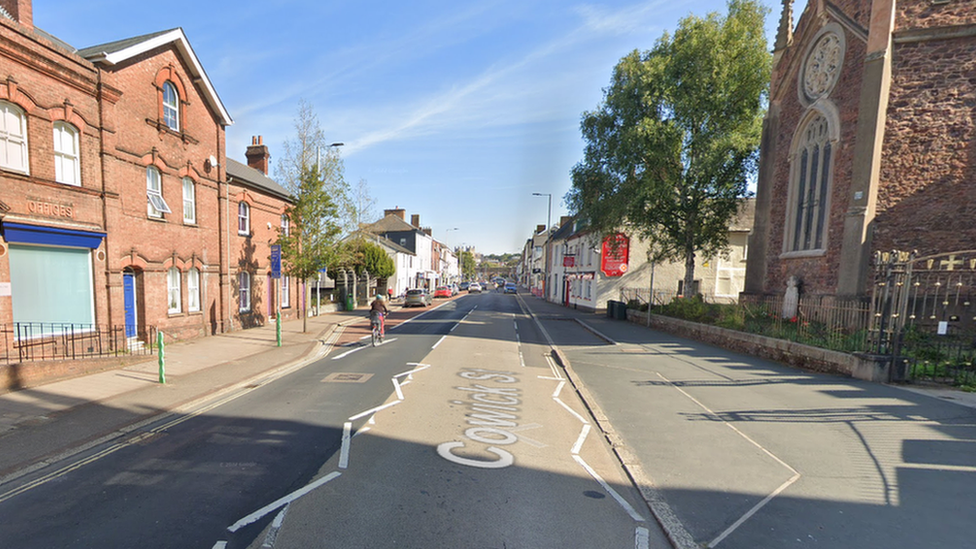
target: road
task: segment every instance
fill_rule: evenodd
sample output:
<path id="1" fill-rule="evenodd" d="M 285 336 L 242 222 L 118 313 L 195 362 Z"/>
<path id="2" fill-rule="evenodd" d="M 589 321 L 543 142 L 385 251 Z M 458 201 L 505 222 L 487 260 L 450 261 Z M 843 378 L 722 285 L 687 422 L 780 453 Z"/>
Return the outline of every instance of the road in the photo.
<path id="1" fill-rule="evenodd" d="M 550 359 L 540 325 L 524 312 L 515 296 L 489 293 L 461 297 L 421 314 L 397 313 L 383 346 L 365 346 L 366 323 L 346 329 L 329 355 L 303 368 L 227 394 L 185 413 L 165 416 L 120 441 L 102 445 L 19 478 L 0 493 L 0 546 L 26 549 L 60 547 L 221 548 L 394 547 L 668 547 L 666 539 L 579 401 Z"/>

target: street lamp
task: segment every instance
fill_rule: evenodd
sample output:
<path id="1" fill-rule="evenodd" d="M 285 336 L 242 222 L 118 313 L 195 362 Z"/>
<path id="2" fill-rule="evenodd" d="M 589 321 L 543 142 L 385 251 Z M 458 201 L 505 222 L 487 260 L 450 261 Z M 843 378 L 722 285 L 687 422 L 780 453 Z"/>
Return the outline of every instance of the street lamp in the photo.
<path id="1" fill-rule="evenodd" d="M 543 196 L 547 197 L 548 201 L 546 232 L 546 238 L 544 252 L 544 271 L 543 289 L 544 299 L 548 302 L 548 279 L 549 273 L 548 252 L 549 238 L 551 233 L 550 229 L 551 221 L 551 203 L 552 193 L 532 193 L 533 196 Z"/>

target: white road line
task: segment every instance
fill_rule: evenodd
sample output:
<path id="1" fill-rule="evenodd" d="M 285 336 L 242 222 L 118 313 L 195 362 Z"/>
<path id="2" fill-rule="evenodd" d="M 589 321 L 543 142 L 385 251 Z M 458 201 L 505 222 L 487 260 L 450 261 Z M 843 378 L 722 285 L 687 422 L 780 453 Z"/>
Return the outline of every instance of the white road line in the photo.
<path id="1" fill-rule="evenodd" d="M 554 378 L 561 380 L 563 379 L 553 359 L 549 354 L 544 354 L 545 357 L 553 374 Z"/>
<path id="2" fill-rule="evenodd" d="M 635 549 L 650 549 L 649 538 L 649 529 L 642 527 L 637 527 L 635 534 Z"/>
<path id="3" fill-rule="evenodd" d="M 220 541 L 216 542 L 212 549 L 225 549 L 228 543 L 227 541 Z"/>
<path id="4" fill-rule="evenodd" d="M 561 391 L 565 385 L 566 382 L 564 380 L 560 380 L 560 383 L 557 384 L 557 386 L 552 395 L 553 398 L 558 398 Z"/>
<path id="5" fill-rule="evenodd" d="M 342 474 L 338 472 L 332 472 L 318 480 L 290 494 L 279 499 L 251 514 L 241 519 L 226 529 L 233 533 L 241 528 L 258 520 L 281 506 L 286 505 L 296 500 L 317 488 L 333 480 Z"/>
<path id="6" fill-rule="evenodd" d="M 710 547 L 714 547 L 760 510 L 766 504 L 799 479 L 801 475 L 798 471 L 758 443 L 729 422 L 723 420 L 724 424 L 735 432 L 792 473 L 791 478 L 785 482 L 753 507 L 722 533 L 707 545 Z M 658 371 L 657 375 L 668 384 L 715 418 L 720 418 L 716 413 L 681 388 L 674 384 Z"/>
<path id="7" fill-rule="evenodd" d="M 590 331 L 599 337 L 605 340 L 613 345 L 619 345 L 619 343 L 594 328 L 585 322 L 577 318 L 573 319 L 580 324 L 586 329 Z"/>
<path id="8" fill-rule="evenodd" d="M 572 414 L 584 424 L 589 424 L 589 421 L 587 420 L 571 408 L 558 398 L 553 398 L 553 400 L 562 406 Z"/>
<path id="9" fill-rule="evenodd" d="M 351 422 L 345 422 L 343 428 L 343 433 L 341 443 L 340 455 L 338 467 L 345 470 L 348 466 L 349 458 L 351 426 L 352 427 Z"/>
<path id="10" fill-rule="evenodd" d="M 584 424 L 581 430 L 579 437 L 574 445 L 571 450 L 571 454 L 578 455 L 585 440 L 590 432 L 591 426 L 590 424 Z"/>
<path id="11" fill-rule="evenodd" d="M 387 408 L 391 407 L 400 403 L 402 401 L 394 401 L 384 405 L 380 406 L 363 412 L 347 419 L 350 421 L 354 421 L 361 418 L 373 413 L 378 412 Z"/>
<path id="12" fill-rule="evenodd" d="M 406 366 L 418 366 L 411 370 L 394 375 L 393 377 L 397 378 L 405 376 L 413 376 L 411 375 L 432 367 L 428 364 L 416 363 L 407 363 Z"/>
<path id="13" fill-rule="evenodd" d="M 640 516 L 628 502 L 624 499 L 578 455 L 572 455 L 573 459 L 589 473 L 618 503 L 630 516 L 636 522 L 645 522 L 644 518 Z"/>
<path id="14" fill-rule="evenodd" d="M 359 429 L 358 429 L 356 433 L 352 435 L 352 439 L 359 435 L 367 432 L 371 430 L 371 428 L 369 427 L 363 427 Z"/>
<path id="15" fill-rule="evenodd" d="M 397 394 L 398 400 L 404 400 L 404 397 L 402 392 L 401 387 L 396 377 L 394 377 L 391 379 L 394 385 L 396 394 Z"/>
<path id="16" fill-rule="evenodd" d="M 518 354 L 519 356 L 520 366 L 524 368 L 526 365 L 525 363 L 523 354 L 521 350 L 520 349 Z"/>
<path id="17" fill-rule="evenodd" d="M 432 346 L 432 350 L 437 348 L 446 338 L 448 336 L 444 335 L 440 340 Z"/>
<path id="18" fill-rule="evenodd" d="M 346 352 L 336 356 L 331 359 L 333 360 L 338 360 L 360 350 L 364 349 L 366 347 L 357 347 L 355 348 L 350 350 Z"/>
<path id="19" fill-rule="evenodd" d="M 261 549 L 273 549 L 275 544 L 286 514 L 290 506 L 291 505 L 286 505 L 275 517 L 266 535 Z"/>

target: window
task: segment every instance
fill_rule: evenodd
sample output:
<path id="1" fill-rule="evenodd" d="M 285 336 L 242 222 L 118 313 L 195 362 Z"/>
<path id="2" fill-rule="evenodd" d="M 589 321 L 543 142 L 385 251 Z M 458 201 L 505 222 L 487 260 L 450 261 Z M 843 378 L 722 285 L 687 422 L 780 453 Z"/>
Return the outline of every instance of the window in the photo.
<path id="1" fill-rule="evenodd" d="M 9 248 L 10 281 L 12 292 L 13 321 L 17 323 L 54 323 L 75 324 L 78 329 L 88 329 L 94 322 L 94 300 L 91 249 L 11 244 Z M 56 328 L 44 327 L 45 332 Z"/>
<path id="2" fill-rule="evenodd" d="M 290 220 L 284 213 L 281 217 L 281 231 L 284 236 L 289 236 L 290 232 Z"/>
<path id="3" fill-rule="evenodd" d="M 785 247 L 785 252 L 821 250 L 825 248 L 826 218 L 831 174 L 832 148 L 829 123 L 823 115 L 817 114 L 807 125 L 799 137 L 800 141 L 794 157 L 792 169 L 791 195 Z"/>
<path id="4" fill-rule="evenodd" d="M 183 191 L 183 219 L 184 223 L 192 224 L 196 223 L 195 210 L 195 192 L 194 183 L 192 179 L 188 177 L 184 177 L 182 181 Z"/>
<path id="5" fill-rule="evenodd" d="M 169 128 L 175 131 L 180 131 L 179 118 L 179 96 L 175 85 L 168 81 L 163 84 L 163 117 L 165 125 Z"/>
<path id="6" fill-rule="evenodd" d="M 242 272 L 238 274 L 239 300 L 239 312 L 249 312 L 251 308 L 250 293 L 250 274 L 246 272 Z"/>
<path id="7" fill-rule="evenodd" d="M 0 102 L 0 168 L 29 174 L 28 161 L 28 153 L 26 123 L 26 117 L 20 109 L 12 104 Z"/>
<path id="8" fill-rule="evenodd" d="M 79 139 L 77 130 L 72 126 L 63 122 L 55 122 L 54 127 L 54 154 L 56 177 L 57 182 L 71 185 L 80 186 L 80 172 Z"/>
<path id="9" fill-rule="evenodd" d="M 249 235 L 249 205 L 245 202 L 241 201 L 239 204 L 238 215 L 239 218 L 238 233 L 242 235 Z"/>
<path id="10" fill-rule="evenodd" d="M 159 170 L 153 166 L 148 166 L 147 173 L 148 216 L 155 218 L 162 218 L 164 213 L 172 213 L 162 196 L 161 189 L 161 178 Z"/>
<path id="11" fill-rule="evenodd" d="M 290 286 L 290 278 L 284 275 L 281 279 L 281 308 L 290 308 L 290 294 L 289 290 Z"/>
<path id="12" fill-rule="evenodd" d="M 177 313 L 181 312 L 181 273 L 177 268 L 172 267 L 168 270 L 167 277 L 168 313 Z"/>
<path id="13" fill-rule="evenodd" d="M 195 268 L 191 268 L 187 274 L 188 308 L 188 312 L 198 312 L 201 310 L 200 299 L 200 274 L 199 270 Z"/>

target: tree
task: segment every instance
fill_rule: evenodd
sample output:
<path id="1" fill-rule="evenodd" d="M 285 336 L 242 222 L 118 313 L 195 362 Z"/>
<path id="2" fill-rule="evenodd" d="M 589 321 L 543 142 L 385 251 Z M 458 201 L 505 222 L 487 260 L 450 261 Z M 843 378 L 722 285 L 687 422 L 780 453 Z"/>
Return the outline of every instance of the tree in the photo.
<path id="1" fill-rule="evenodd" d="M 476 271 L 476 262 L 473 253 L 469 251 L 461 251 L 459 257 L 462 276 L 466 279 L 473 279 Z"/>
<path id="2" fill-rule="evenodd" d="M 341 232 L 339 200 L 343 199 L 345 184 L 343 178 L 341 161 L 336 153 L 329 151 L 324 162 L 320 161 L 319 151 L 324 142 L 316 116 L 309 105 L 302 101 L 295 122 L 296 135 L 294 140 L 285 142 L 284 154 L 277 171 L 279 181 L 292 194 L 293 202 L 286 210 L 286 215 L 290 221 L 288 233 L 279 230 L 278 241 L 282 250 L 283 272 L 303 282 L 305 293 L 304 302 L 306 307 L 303 316 L 303 331 L 307 330 L 307 314 L 310 301 L 308 281 L 336 258 L 338 238 Z"/>
<path id="3" fill-rule="evenodd" d="M 711 257 L 728 251 L 728 227 L 747 191 L 747 179 L 756 169 L 764 106 L 770 78 L 771 57 L 767 50 L 764 29 L 765 8 L 755 0 L 729 0 L 727 17 L 712 12 L 704 19 L 692 16 L 683 19 L 673 37 L 665 34 L 650 51 L 633 51 L 615 66 L 610 86 L 604 90 L 604 101 L 595 111 L 584 113 L 580 127 L 586 144 L 583 159 L 572 170 L 572 188 L 565 198 L 572 212 L 585 221 L 594 232 L 605 235 L 628 228 L 655 243 L 652 261 L 685 260 L 684 288 L 693 288 L 696 252 Z"/>

